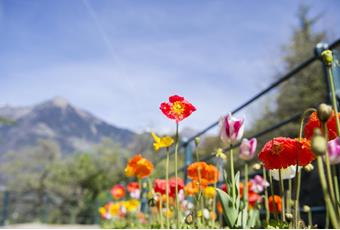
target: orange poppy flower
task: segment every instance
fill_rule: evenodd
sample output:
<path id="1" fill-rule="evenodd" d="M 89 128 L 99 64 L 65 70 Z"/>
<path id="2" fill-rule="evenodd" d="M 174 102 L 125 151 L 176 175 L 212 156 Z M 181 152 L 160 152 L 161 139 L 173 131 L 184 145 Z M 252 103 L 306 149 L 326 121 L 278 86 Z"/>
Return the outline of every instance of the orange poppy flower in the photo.
<path id="1" fill-rule="evenodd" d="M 207 163 L 203 162 L 195 162 L 188 166 L 187 171 L 187 173 L 188 177 L 194 180 L 199 180 L 199 172 L 201 177 L 201 183 L 204 179 L 208 184 L 211 184 L 217 182 L 219 174 L 219 173 L 217 169 L 214 165 L 208 165 Z"/>
<path id="2" fill-rule="evenodd" d="M 161 103 L 160 108 L 164 115 L 171 119 L 176 120 L 177 123 L 181 121 L 187 117 L 191 115 L 192 112 L 196 111 L 196 108 L 190 103 L 182 97 L 177 95 L 174 95 L 169 97 L 169 102 L 165 102 Z"/>
<path id="3" fill-rule="evenodd" d="M 202 173 L 203 169 L 207 166 L 207 163 L 203 162 L 195 162 L 190 165 L 189 165 L 187 169 L 187 173 L 188 177 L 194 180 L 198 180 L 199 178 L 199 173 L 197 172 L 200 172 L 202 178 Z"/>
<path id="4" fill-rule="evenodd" d="M 275 211 L 274 203 L 275 203 L 276 209 L 277 212 L 280 213 L 282 212 L 282 200 L 280 196 L 276 195 L 274 195 L 274 199 L 273 200 L 273 196 L 269 196 L 268 203 L 269 201 L 269 209 L 271 213 L 274 213 Z"/>
<path id="5" fill-rule="evenodd" d="M 303 139 L 300 141 L 296 139 L 281 137 L 277 137 L 267 142 L 259 154 L 259 159 L 263 162 L 266 169 L 277 169 L 286 168 L 289 166 L 298 164 L 300 166 L 304 166 L 310 163 L 310 162 L 316 158 L 311 150 L 310 142 L 306 139 Z"/>
<path id="6" fill-rule="evenodd" d="M 129 161 L 125 169 L 125 174 L 130 177 L 132 176 L 136 176 L 139 178 L 143 178 L 149 176 L 153 170 L 153 165 L 151 162 L 144 158 L 139 154 L 135 156 L 130 160 Z"/>
<path id="7" fill-rule="evenodd" d="M 318 120 L 317 112 L 313 112 L 310 116 L 304 128 L 304 134 L 305 138 L 310 139 L 312 138 L 314 131 L 315 128 L 320 128 L 321 130 L 321 123 L 319 119 Z M 328 136 L 329 140 L 332 140 L 336 138 L 337 137 L 336 124 L 336 118 L 334 114 L 334 112 L 332 112 L 332 114 L 326 124 L 327 126 L 328 132 Z M 340 118 L 340 113 L 338 115 Z"/>
<path id="8" fill-rule="evenodd" d="M 219 175 L 219 173 L 217 169 L 214 165 L 207 165 L 203 168 L 202 173 L 202 178 L 207 180 L 209 184 L 211 184 L 217 182 Z"/>
<path id="9" fill-rule="evenodd" d="M 198 180 L 194 180 L 185 185 L 184 190 L 185 194 L 192 196 L 198 193 L 200 189 L 203 190 L 208 186 L 208 184 L 207 180 L 203 179 L 201 179 L 201 183 L 200 184 Z"/>
<path id="10" fill-rule="evenodd" d="M 142 159 L 138 161 L 135 170 L 135 175 L 139 178 L 144 178 L 148 176 L 152 173 L 154 167 L 152 163 L 146 159 L 144 158 L 142 158 Z"/>

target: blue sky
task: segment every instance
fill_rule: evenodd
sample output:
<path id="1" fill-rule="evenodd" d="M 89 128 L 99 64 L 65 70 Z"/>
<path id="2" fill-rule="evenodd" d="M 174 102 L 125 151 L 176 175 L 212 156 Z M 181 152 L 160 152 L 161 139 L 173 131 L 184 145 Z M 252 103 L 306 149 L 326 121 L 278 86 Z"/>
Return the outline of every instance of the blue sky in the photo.
<path id="1" fill-rule="evenodd" d="M 281 46 L 289 41 L 293 28 L 297 26 L 297 9 L 301 1 L 218 1 L 174 0 L 170 1 L 90 0 L 0 0 L 0 105 L 31 105 L 58 96 L 66 97 L 71 103 L 87 110 L 110 123 L 137 131 L 150 129 L 165 131 L 173 129 L 173 123 L 168 121 L 159 110 L 159 104 L 173 94 L 183 95 L 199 108 L 190 118 L 183 122 L 183 126 L 189 126 L 197 130 L 202 129 L 223 114 L 234 108 L 268 85 L 273 77 L 282 67 L 279 56 L 282 52 Z M 315 29 L 328 31 L 330 39 L 340 37 L 340 2 L 335 0 L 303 1 L 312 7 L 310 15 L 325 14 Z"/>

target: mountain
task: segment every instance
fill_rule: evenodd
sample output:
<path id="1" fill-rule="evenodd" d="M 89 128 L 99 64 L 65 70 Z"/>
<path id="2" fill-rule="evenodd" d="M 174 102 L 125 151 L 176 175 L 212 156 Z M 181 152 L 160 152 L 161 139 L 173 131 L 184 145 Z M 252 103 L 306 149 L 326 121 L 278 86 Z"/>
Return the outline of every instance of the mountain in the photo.
<path id="1" fill-rule="evenodd" d="M 5 117 L 14 121 L 14 124 L 0 126 L 0 154 L 12 150 L 17 150 L 21 148 L 35 145 L 39 139 L 48 139 L 56 141 L 60 146 L 63 153 L 70 153 L 76 151 L 89 150 L 93 145 L 97 144 L 104 138 L 109 138 L 124 147 L 125 147 L 135 138 L 136 134 L 129 130 L 116 127 L 94 116 L 88 112 L 73 106 L 65 98 L 57 97 L 50 100 L 34 106 L 28 107 L 16 107 L 8 106 L 0 107 L 0 117 Z"/>

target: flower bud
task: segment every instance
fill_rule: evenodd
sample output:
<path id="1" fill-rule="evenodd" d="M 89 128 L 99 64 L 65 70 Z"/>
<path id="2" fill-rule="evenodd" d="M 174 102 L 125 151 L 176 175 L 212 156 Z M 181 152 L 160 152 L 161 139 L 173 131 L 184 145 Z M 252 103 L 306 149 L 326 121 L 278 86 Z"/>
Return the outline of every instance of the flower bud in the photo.
<path id="1" fill-rule="evenodd" d="M 330 50 L 326 50 L 322 52 L 321 55 L 323 63 L 327 66 L 332 66 L 333 58 L 332 51 Z"/>
<path id="2" fill-rule="evenodd" d="M 314 134 L 312 138 L 311 144 L 313 152 L 317 155 L 319 156 L 324 155 L 327 149 L 327 141 L 321 134 L 321 130 L 317 128 L 317 129 L 314 130 Z"/>
<path id="3" fill-rule="evenodd" d="M 290 213 L 286 213 L 285 216 L 287 221 L 290 222 L 293 220 L 293 215 Z"/>
<path id="4" fill-rule="evenodd" d="M 200 142 L 200 137 L 197 137 L 193 140 L 195 141 L 195 145 L 198 146 Z"/>
<path id="5" fill-rule="evenodd" d="M 156 200 L 153 198 L 152 198 L 148 200 L 148 205 L 151 207 L 155 207 L 156 205 Z"/>
<path id="6" fill-rule="evenodd" d="M 331 116 L 332 112 L 332 107 L 326 104 L 322 103 L 323 104 L 320 104 L 317 111 L 317 115 L 320 121 L 324 123 L 328 121 L 328 120 Z"/>
<path id="7" fill-rule="evenodd" d="M 311 209 L 308 205 L 304 205 L 303 207 L 303 211 L 307 213 L 311 211 Z"/>
<path id="8" fill-rule="evenodd" d="M 309 163 L 311 164 L 307 164 L 307 165 L 303 167 L 306 172 L 310 172 L 314 170 L 314 168 L 313 164 Z"/>
<path id="9" fill-rule="evenodd" d="M 261 168 L 261 164 L 257 163 L 255 163 L 252 167 L 254 171 L 260 170 Z"/>
<path id="10" fill-rule="evenodd" d="M 185 222 L 186 224 L 191 225 L 193 222 L 193 215 L 194 214 L 190 213 L 185 217 Z"/>

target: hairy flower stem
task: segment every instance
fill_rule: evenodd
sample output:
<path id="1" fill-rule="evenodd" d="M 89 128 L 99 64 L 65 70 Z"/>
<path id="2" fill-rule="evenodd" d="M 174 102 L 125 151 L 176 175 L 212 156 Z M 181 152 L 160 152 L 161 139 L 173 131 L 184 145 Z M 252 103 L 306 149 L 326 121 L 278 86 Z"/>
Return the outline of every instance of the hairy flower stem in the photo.
<path id="1" fill-rule="evenodd" d="M 277 222 L 278 220 L 278 209 L 276 205 L 276 203 L 274 197 L 274 187 L 272 177 L 270 169 L 269 171 L 269 176 L 270 184 L 270 188 L 272 199 L 272 201 L 274 209 L 274 216 L 276 220 Z"/>
<path id="2" fill-rule="evenodd" d="M 324 196 L 324 199 L 326 204 L 326 208 L 329 214 L 330 219 L 332 224 L 335 229 L 339 228 L 339 223 L 338 225 L 336 214 L 334 210 L 334 208 L 331 202 L 328 191 L 327 186 L 326 178 L 325 177 L 323 164 L 321 156 L 317 156 L 318 171 L 319 173 L 320 181 L 322 188 Z"/>
<path id="3" fill-rule="evenodd" d="M 330 197 L 333 205 L 335 206 L 336 202 L 335 198 L 335 194 L 334 189 L 331 170 L 330 164 L 328 151 L 326 147 L 325 158 L 326 172 L 330 195 L 331 195 Z M 322 127 L 324 134 L 325 139 L 328 140 L 328 130 L 325 122 L 323 122 L 322 125 Z"/>
<path id="4" fill-rule="evenodd" d="M 298 169 L 299 163 L 297 159 L 296 169 L 295 182 L 295 192 L 294 211 L 294 224 L 295 228 L 298 228 L 299 210 L 299 200 L 300 192 L 301 176 L 299 172 L 299 167 Z M 305 118 L 308 113 L 316 112 L 316 109 L 314 108 L 309 108 L 305 110 L 300 119 L 299 139 L 300 142 L 302 139 L 304 123 Z"/>
<path id="5" fill-rule="evenodd" d="M 179 205 L 178 188 L 178 155 L 179 137 L 179 125 L 177 121 L 176 124 L 176 133 L 175 138 L 176 142 L 175 149 L 175 177 L 176 185 L 175 189 L 176 201 L 176 227 L 178 230 L 179 226 L 179 218 L 180 220 L 179 211 Z"/>
<path id="6" fill-rule="evenodd" d="M 233 148 L 231 144 L 230 147 L 230 172 L 231 176 L 232 188 L 232 197 L 234 201 L 236 198 L 236 189 L 235 178 L 234 167 L 233 152 Z"/>
<path id="7" fill-rule="evenodd" d="M 285 221 L 285 201 L 284 186 L 282 178 L 282 173 L 280 168 L 279 170 L 279 178 L 280 186 L 279 184 L 280 188 L 280 193 L 282 200 L 282 210 L 281 215 L 282 221 Z"/>
<path id="8" fill-rule="evenodd" d="M 290 179 L 288 179 L 288 188 L 287 192 L 286 207 L 287 213 L 291 213 L 291 208 L 292 192 L 292 180 Z"/>
<path id="9" fill-rule="evenodd" d="M 245 162 L 244 169 L 244 192 L 243 196 L 244 198 L 245 210 L 249 209 L 248 208 L 248 164 L 249 163 Z"/>
<path id="10" fill-rule="evenodd" d="M 311 229 L 313 225 L 312 218 L 312 213 L 310 209 L 308 212 L 308 227 Z"/>
<path id="11" fill-rule="evenodd" d="M 295 228 L 298 228 L 299 212 L 299 200 L 300 194 L 301 178 L 301 174 L 299 172 L 298 164 L 297 162 L 296 168 L 295 185 L 295 193 L 294 210 L 294 224 Z"/>
<path id="12" fill-rule="evenodd" d="M 265 204 L 266 216 L 266 222 L 268 225 L 270 218 L 269 204 L 268 197 L 268 191 L 266 187 L 264 189 L 265 198 L 264 196 L 265 200 Z M 265 167 L 261 167 L 263 168 L 263 175 L 264 181 L 267 181 L 266 171 Z"/>
<path id="13" fill-rule="evenodd" d="M 340 202 L 339 187 L 338 178 L 337 174 L 336 167 L 335 165 L 332 165 L 333 177 L 333 179 L 335 187 L 336 203 L 337 210 L 338 212 L 339 217 L 340 215 L 340 205 L 339 207 Z"/>
<path id="14" fill-rule="evenodd" d="M 169 147 L 167 147 L 166 150 L 166 186 L 167 184 L 166 189 L 166 211 L 167 215 L 166 216 L 166 221 L 167 227 L 169 230 L 170 226 L 170 221 L 168 213 L 169 211 L 169 160 L 170 156 Z"/>
<path id="15" fill-rule="evenodd" d="M 327 66 L 327 73 L 329 80 L 331 93 L 331 97 L 332 105 L 335 115 L 337 131 L 338 137 L 340 134 L 340 122 L 338 114 L 337 102 L 335 88 L 334 83 L 334 79 L 331 66 Z"/>

